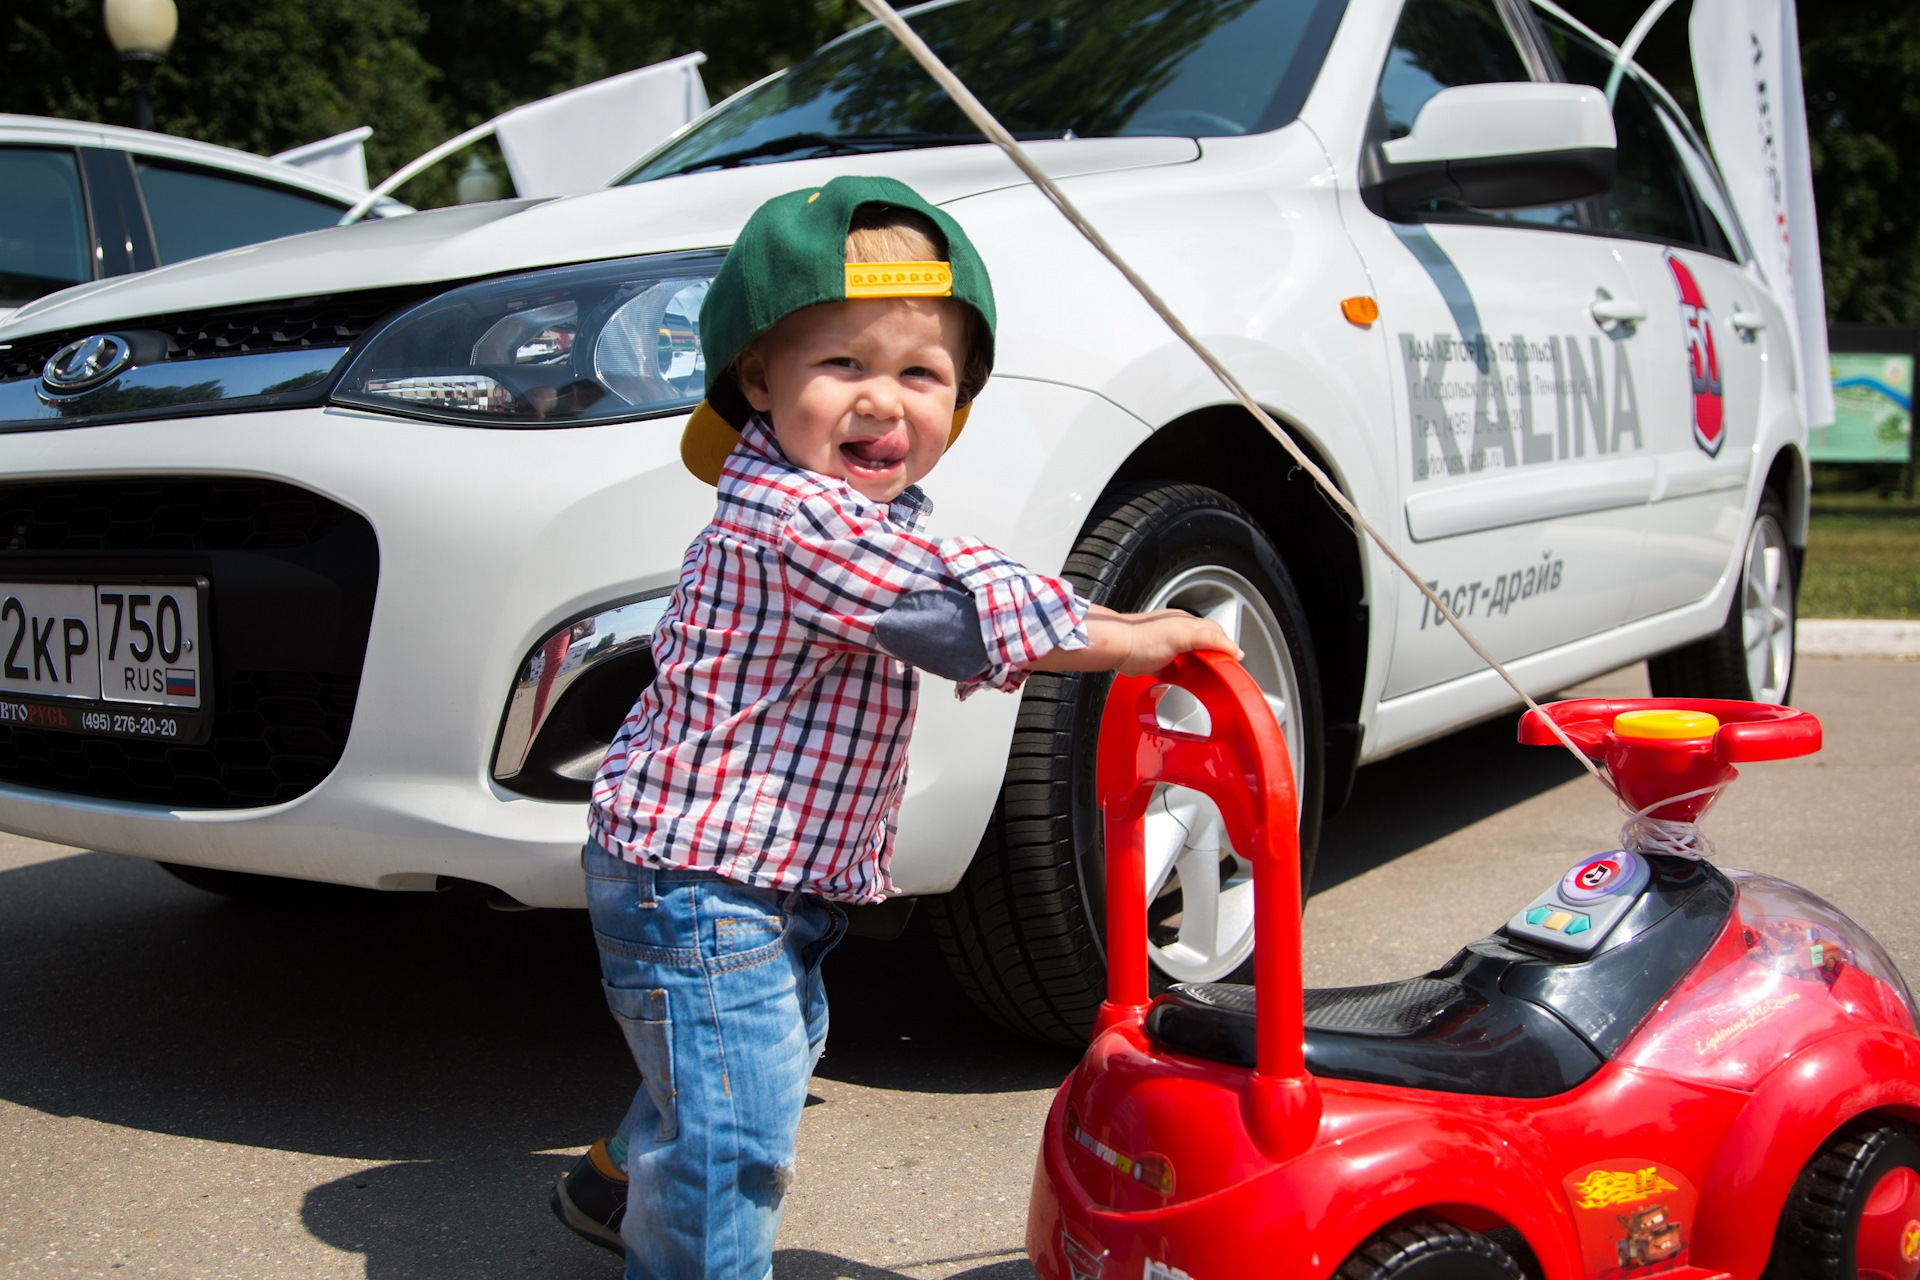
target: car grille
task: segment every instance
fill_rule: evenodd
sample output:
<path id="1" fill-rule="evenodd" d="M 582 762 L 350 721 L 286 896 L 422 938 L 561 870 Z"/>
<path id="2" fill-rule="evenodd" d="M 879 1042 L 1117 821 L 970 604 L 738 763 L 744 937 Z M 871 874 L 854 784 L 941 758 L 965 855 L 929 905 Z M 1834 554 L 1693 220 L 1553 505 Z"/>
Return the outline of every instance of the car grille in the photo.
<path id="1" fill-rule="evenodd" d="M 167 341 L 166 361 L 296 349 L 341 347 L 355 342 L 393 311 L 438 292 L 442 286 L 382 290 L 150 318 L 139 318 L 18 340 L 0 354 L 0 382 L 39 376 L 47 360 L 66 343 L 91 333 L 142 330 L 164 334 Z"/>
<path id="2" fill-rule="evenodd" d="M 212 726 L 209 740 L 196 746 L 0 725 L 0 782 L 72 794 L 181 808 L 228 809 L 282 803 L 308 792 L 329 774 L 345 749 L 353 718 L 378 575 L 378 552 L 371 526 L 359 515 L 309 491 L 266 480 L 189 477 L 0 484 L 0 577 L 60 574 L 95 580 L 131 573 L 205 576 L 210 591 Z"/>
<path id="3" fill-rule="evenodd" d="M 0 545 L 8 551 L 134 550 L 217 550 L 293 548 L 320 541 L 340 522 L 344 509 L 306 490 L 254 481 L 130 479 L 0 488 Z"/>

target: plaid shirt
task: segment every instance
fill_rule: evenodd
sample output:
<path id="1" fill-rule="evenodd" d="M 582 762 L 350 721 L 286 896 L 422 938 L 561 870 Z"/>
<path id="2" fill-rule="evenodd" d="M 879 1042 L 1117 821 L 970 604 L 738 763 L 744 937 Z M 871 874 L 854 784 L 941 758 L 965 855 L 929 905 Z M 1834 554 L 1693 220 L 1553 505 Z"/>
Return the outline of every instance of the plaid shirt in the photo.
<path id="1" fill-rule="evenodd" d="M 717 515 L 688 549 L 676 592 L 652 639 L 657 675 L 623 724 L 594 782 L 591 832 L 611 853 L 652 866 L 711 870 L 739 882 L 853 902 L 880 901 L 892 888 L 887 869 L 907 773 L 907 745 L 915 713 L 919 666 L 956 679 L 961 698 L 983 687 L 1014 691 L 1037 660 L 1055 648 L 1084 648 L 1087 604 L 1062 580 L 1034 574 L 991 547 L 967 538 L 934 539 L 919 532 L 931 505 L 916 485 L 888 503 L 873 503 L 842 481 L 793 466 L 758 417 L 748 424 L 719 481 Z"/>

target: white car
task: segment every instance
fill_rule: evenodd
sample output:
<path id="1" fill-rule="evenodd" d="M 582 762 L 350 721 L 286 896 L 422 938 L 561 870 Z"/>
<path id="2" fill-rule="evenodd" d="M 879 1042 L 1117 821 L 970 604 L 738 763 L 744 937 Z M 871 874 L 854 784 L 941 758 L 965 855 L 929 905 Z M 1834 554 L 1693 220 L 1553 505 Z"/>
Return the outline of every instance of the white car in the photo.
<path id="1" fill-rule="evenodd" d="M 1175 604 L 1216 617 L 1238 636 L 1285 729 L 1301 781 L 1308 844 L 1359 766 L 1508 709 L 1511 696 L 1413 589 L 1360 540 L 1131 291 L 875 28 L 862 28 L 696 120 L 611 189 L 549 202 L 499 202 L 296 236 L 41 300 L 0 332 L 0 827 L 47 840 L 163 860 L 200 884 L 245 885 L 236 872 L 414 891 L 473 881 L 530 906 L 578 906 L 586 783 L 649 671 L 648 635 L 714 495 L 679 463 L 681 424 L 702 390 L 698 305 L 727 244 L 763 199 L 850 171 L 897 175 L 960 219 L 989 263 L 1000 306 L 999 365 L 962 441 L 929 479 L 937 529 L 973 533 L 1125 610 Z M 1707 153 L 1664 93 L 1631 70 L 1606 102 L 1613 52 L 1547 0 L 1198 0 L 1132 9 L 1076 0 L 965 0 L 921 8 L 913 20 L 1105 232 L 1518 676 L 1541 694 L 1645 656 L 1662 692 L 1785 699 L 1808 470 L 1784 313 L 1748 256 Z M 954 700 L 928 679 L 893 874 L 904 894 L 924 896 L 956 972 L 981 1005 L 1015 1028 L 1068 1040 L 1085 1029 L 1101 992 L 1102 862 L 1090 781 L 1100 678 L 1041 675 L 1019 696 Z M 1170 793 L 1153 816 L 1154 960 L 1163 979 L 1221 979 L 1251 959 L 1249 872 L 1193 795 Z"/>
<path id="2" fill-rule="evenodd" d="M 0 114 L 0 318 L 32 299 L 88 281 L 102 280 L 284 235 L 336 225 L 366 191 L 250 153 L 148 131 L 62 119 Z M 378 217 L 407 208 L 389 200 L 375 210 Z"/>

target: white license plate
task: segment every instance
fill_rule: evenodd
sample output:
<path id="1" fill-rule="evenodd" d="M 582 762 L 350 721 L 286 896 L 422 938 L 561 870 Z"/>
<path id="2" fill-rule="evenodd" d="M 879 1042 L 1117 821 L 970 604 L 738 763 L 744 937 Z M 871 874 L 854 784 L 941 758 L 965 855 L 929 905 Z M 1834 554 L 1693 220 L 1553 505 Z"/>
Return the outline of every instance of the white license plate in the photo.
<path id="1" fill-rule="evenodd" d="M 0 690 L 12 694 L 189 709 L 200 709 L 204 692 L 198 587 L 190 584 L 38 583 L 0 583 Z"/>

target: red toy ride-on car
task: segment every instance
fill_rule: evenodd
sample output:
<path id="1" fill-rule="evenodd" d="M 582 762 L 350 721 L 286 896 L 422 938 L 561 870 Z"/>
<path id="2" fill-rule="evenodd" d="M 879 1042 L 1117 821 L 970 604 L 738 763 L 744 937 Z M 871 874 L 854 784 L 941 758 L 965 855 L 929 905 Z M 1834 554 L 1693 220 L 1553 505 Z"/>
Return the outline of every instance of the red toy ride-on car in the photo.
<path id="1" fill-rule="evenodd" d="M 1256 684 L 1231 660 L 1195 653 L 1152 676 L 1116 680 L 1102 722 L 1096 783 L 1106 822 L 1109 991 L 1087 1054 L 1057 1094 L 1047 1122 L 1030 1208 L 1026 1247 L 1043 1280 L 1230 1280 L 1247 1277 L 1359 1280 L 1596 1280 L 1600 1277 L 1887 1278 L 1920 1277 L 1920 1046 L 1912 997 L 1882 948 L 1821 898 L 1772 877 L 1720 870 L 1698 858 L 1620 850 L 1585 859 L 1499 929 L 1426 976 L 1372 987 L 1303 991 L 1295 796 L 1282 736 Z M 1621 796 L 1655 822 L 1690 823 L 1743 763 L 1816 752 L 1821 726 L 1808 714 L 1744 702 L 1654 700 L 1561 702 L 1545 709 L 1589 755 L 1604 759 Z M 1253 861 L 1258 938 L 1254 987 L 1198 983 L 1149 998 L 1142 823 L 1156 786 L 1194 787 L 1216 803 L 1233 846 Z M 1162 696 L 1205 708 L 1205 732 L 1163 728 Z M 1529 715 L 1522 741 L 1557 740 Z M 1685 825 L 1650 829 L 1684 849 Z"/>

